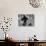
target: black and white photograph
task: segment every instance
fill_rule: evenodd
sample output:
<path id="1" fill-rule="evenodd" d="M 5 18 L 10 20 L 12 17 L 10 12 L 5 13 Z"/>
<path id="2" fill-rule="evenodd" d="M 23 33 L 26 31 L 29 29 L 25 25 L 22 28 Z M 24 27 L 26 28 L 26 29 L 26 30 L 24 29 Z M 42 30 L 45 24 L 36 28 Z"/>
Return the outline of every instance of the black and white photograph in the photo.
<path id="1" fill-rule="evenodd" d="M 18 14 L 18 25 L 21 26 L 34 26 L 34 14 Z"/>

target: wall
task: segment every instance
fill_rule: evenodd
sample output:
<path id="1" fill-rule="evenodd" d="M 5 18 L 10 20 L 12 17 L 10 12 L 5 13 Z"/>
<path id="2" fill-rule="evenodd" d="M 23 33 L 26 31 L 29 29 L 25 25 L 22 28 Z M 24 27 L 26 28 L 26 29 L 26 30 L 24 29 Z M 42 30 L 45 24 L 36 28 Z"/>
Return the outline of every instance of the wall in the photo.
<path id="1" fill-rule="evenodd" d="M 45 33 L 44 30 L 46 29 L 44 28 L 45 27 L 45 21 L 44 20 L 45 20 L 45 16 L 44 15 L 46 15 L 45 11 L 46 12 L 46 8 L 43 7 L 40 7 L 40 8 L 34 8 L 30 6 L 29 1 L 28 0 L 0 0 L 0 15 L 1 17 L 6 16 L 6 17 L 13 17 L 13 22 L 12 22 L 12 25 L 10 31 L 7 32 L 10 33 L 12 36 L 15 37 L 17 40 L 26 40 L 29 39 L 29 37 L 31 37 L 35 34 L 37 35 L 37 37 L 39 40 L 44 40 L 45 39 L 44 34 Z M 32 14 L 33 13 L 35 17 L 35 26 L 34 27 L 20 27 L 18 26 L 18 17 L 17 16 L 18 16 L 18 14 Z M 2 36 L 0 36 L 0 39 L 2 39 Z M 0 34 L 2 35 L 1 33 Z M 2 32 L 2 31 L 1 31 Z"/>
<path id="2" fill-rule="evenodd" d="M 44 32 L 44 39 L 46 39 L 46 14 L 45 16 L 45 22 L 44 27 L 45 25 Z"/>

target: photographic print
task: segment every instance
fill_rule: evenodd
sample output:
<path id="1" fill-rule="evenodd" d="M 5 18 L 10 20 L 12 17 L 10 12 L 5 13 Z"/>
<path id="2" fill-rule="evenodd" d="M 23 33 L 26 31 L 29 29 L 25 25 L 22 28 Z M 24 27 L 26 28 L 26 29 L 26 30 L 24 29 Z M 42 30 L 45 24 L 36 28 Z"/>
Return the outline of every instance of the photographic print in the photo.
<path id="1" fill-rule="evenodd" d="M 18 25 L 21 26 L 34 26 L 34 14 L 18 14 Z"/>

